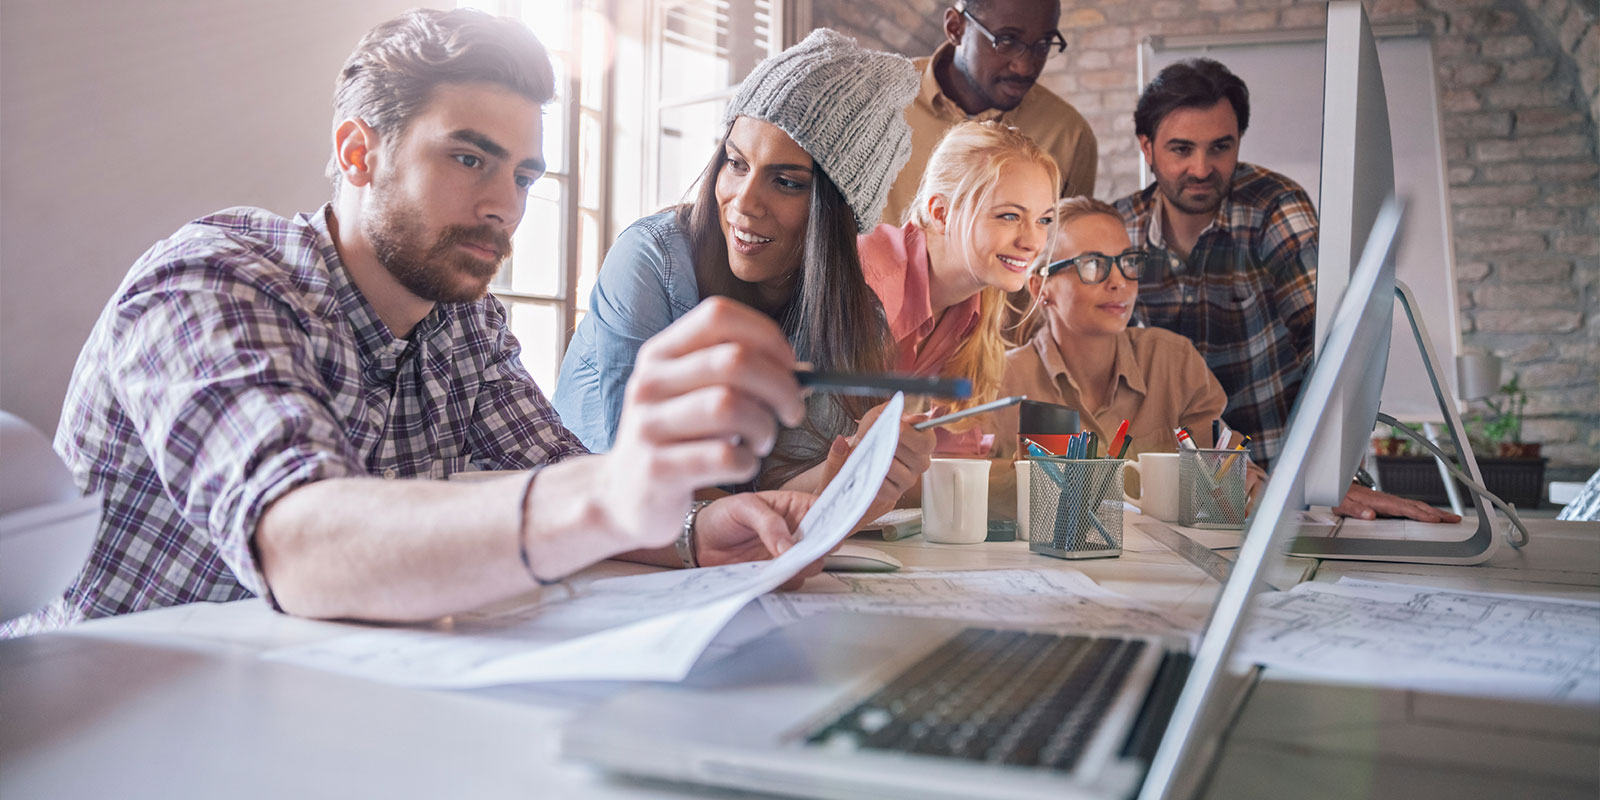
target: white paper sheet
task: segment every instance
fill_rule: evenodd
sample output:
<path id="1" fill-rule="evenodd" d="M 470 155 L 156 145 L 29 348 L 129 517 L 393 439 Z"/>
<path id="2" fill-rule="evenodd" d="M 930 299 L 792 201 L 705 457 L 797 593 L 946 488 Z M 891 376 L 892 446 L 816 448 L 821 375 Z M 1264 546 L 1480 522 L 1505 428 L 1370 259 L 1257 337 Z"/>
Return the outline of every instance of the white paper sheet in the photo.
<path id="1" fill-rule="evenodd" d="M 1484 593 L 1344 578 L 1338 584 L 1304 583 L 1289 591 L 1259 595 L 1240 644 L 1238 658 L 1322 677 L 1374 685 L 1524 698 L 1546 698 L 1600 704 L 1600 603 Z"/>
<path id="2" fill-rule="evenodd" d="M 491 615 L 459 614 L 446 625 L 377 629 L 365 627 L 358 633 L 313 644 L 270 651 L 264 657 L 400 684 L 445 688 L 466 688 L 509 683 L 557 680 L 678 680 L 684 677 L 717 633 L 749 600 L 777 588 L 848 536 L 873 499 L 890 466 L 897 443 L 903 398 L 897 394 L 799 524 L 800 542 L 777 558 L 767 561 L 603 579 L 572 590 L 562 586 L 542 593 L 538 602 L 518 610 Z"/>
<path id="3" fill-rule="evenodd" d="M 1053 628 L 1078 631 L 1185 634 L 1199 630 L 1199 622 L 1173 618 L 1142 602 L 1105 589 L 1079 571 L 1063 569 L 1002 569 L 963 571 L 903 571 L 891 573 L 832 573 L 829 580 L 810 581 L 801 591 L 762 596 L 761 605 L 780 623 L 819 613 L 862 613 L 971 620 L 985 624 Z"/>

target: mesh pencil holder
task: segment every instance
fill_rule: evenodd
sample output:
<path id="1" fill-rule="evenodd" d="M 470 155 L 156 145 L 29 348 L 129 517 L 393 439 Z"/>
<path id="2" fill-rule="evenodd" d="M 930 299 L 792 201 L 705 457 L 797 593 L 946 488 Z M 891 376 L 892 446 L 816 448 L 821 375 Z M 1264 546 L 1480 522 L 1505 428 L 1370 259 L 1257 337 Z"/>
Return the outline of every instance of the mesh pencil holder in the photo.
<path id="1" fill-rule="evenodd" d="M 1243 529 L 1247 516 L 1246 478 L 1249 456 L 1244 451 L 1213 449 L 1179 450 L 1179 522 L 1184 526 L 1207 529 Z"/>
<path id="2" fill-rule="evenodd" d="M 1029 513 L 1029 549 L 1034 552 L 1067 559 L 1113 557 L 1121 554 L 1123 543 L 1123 459 L 1086 459 L 1038 458 L 1030 460 Z"/>

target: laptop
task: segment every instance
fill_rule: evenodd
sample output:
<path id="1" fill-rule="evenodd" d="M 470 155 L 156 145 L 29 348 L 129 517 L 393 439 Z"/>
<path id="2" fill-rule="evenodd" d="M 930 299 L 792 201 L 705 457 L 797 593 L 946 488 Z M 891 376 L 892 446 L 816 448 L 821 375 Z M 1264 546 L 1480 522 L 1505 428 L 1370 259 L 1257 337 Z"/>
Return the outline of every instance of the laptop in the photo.
<path id="1" fill-rule="evenodd" d="M 1249 685 L 1250 671 L 1230 659 L 1267 559 L 1280 553 L 1294 535 L 1312 435 L 1328 413 L 1335 386 L 1361 375 L 1357 344 L 1377 320 L 1386 320 L 1392 298 L 1374 291 L 1380 268 L 1392 254 L 1401 211 L 1391 199 L 1379 215 L 1335 318 L 1323 352 L 1305 383 L 1280 456 L 1194 654 L 1154 637 L 1007 630 L 948 620 L 852 615 L 814 616 L 772 631 L 714 662 L 702 665 L 683 682 L 629 691 L 572 722 L 563 733 L 563 754 L 607 770 L 646 778 L 812 798 L 1173 798 L 1192 797 L 1205 783 L 1223 732 Z"/>

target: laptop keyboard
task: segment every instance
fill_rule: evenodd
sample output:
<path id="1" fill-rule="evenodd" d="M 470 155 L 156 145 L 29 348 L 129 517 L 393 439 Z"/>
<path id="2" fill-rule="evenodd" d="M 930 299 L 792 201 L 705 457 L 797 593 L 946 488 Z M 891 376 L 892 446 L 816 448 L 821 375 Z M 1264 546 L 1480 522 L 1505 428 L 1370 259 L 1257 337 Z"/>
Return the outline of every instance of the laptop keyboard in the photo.
<path id="1" fill-rule="evenodd" d="M 1139 641 L 968 628 L 890 680 L 881 690 L 809 736 L 808 743 L 828 747 L 879 749 L 1069 771 L 1073 770 L 1146 643 Z"/>

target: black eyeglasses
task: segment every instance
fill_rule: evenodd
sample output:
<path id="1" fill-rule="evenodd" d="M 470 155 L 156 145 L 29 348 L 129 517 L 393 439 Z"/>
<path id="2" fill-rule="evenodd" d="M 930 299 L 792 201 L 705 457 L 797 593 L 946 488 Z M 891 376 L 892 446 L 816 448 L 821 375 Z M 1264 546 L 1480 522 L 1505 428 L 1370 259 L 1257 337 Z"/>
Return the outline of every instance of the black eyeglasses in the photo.
<path id="1" fill-rule="evenodd" d="M 1019 39 L 1008 34 L 996 35 L 992 32 L 963 7 L 958 9 L 959 13 L 971 21 L 988 40 L 997 54 L 1008 59 L 1014 59 L 1026 52 L 1035 60 L 1044 60 L 1057 53 L 1064 52 L 1068 44 L 1058 29 L 1042 39 L 1031 44 L 1026 44 Z"/>
<path id="2" fill-rule="evenodd" d="M 1067 268 L 1075 268 L 1082 284 L 1097 284 L 1108 278 L 1113 265 L 1120 271 L 1124 278 L 1130 281 L 1138 281 L 1156 255 L 1143 249 L 1133 248 L 1116 255 L 1108 255 L 1097 252 L 1088 252 L 1072 258 L 1052 262 L 1040 268 L 1040 274 L 1047 278 Z"/>

